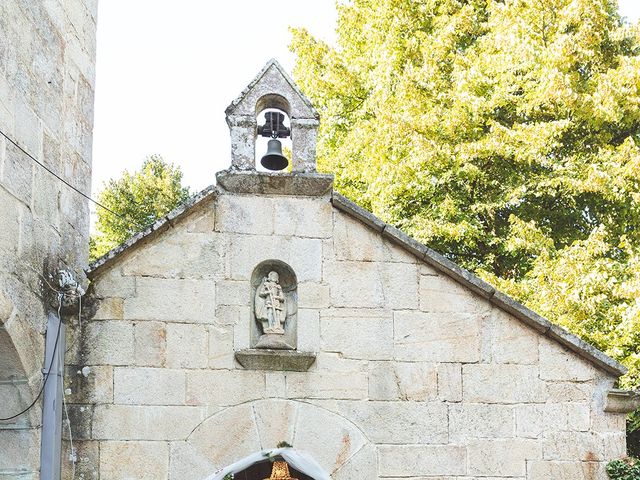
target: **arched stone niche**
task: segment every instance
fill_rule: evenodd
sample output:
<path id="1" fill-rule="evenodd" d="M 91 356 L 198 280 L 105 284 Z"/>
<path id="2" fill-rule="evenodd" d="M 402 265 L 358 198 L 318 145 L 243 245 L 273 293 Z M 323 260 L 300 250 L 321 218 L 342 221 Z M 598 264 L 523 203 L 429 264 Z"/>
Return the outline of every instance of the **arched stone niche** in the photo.
<path id="1" fill-rule="evenodd" d="M 171 446 L 171 478 L 203 478 L 256 452 L 273 449 L 283 441 L 309 454 L 333 480 L 377 479 L 377 455 L 375 447 L 355 424 L 341 416 L 324 408 L 300 401 L 277 399 L 258 400 L 227 408 L 206 419 L 183 441 L 173 442 Z"/>
<path id="2" fill-rule="evenodd" d="M 250 344 L 251 348 L 283 350 L 297 350 L 297 313 L 298 299 L 297 288 L 298 282 L 294 271 L 290 266 L 279 260 L 272 259 L 261 262 L 254 268 L 251 278 L 251 300 Z M 266 306 L 267 302 L 279 304 L 281 317 L 273 319 L 282 327 L 283 333 L 276 328 L 270 329 L 268 318 L 272 318 L 274 310 L 278 314 L 275 308 Z M 281 292 L 282 300 L 277 298 Z"/>
<path id="3" fill-rule="evenodd" d="M 280 110 L 286 113 L 290 121 L 292 149 L 292 172 L 316 172 L 316 140 L 319 123 L 319 114 L 282 68 L 276 60 L 270 60 L 258 75 L 226 110 L 226 119 L 230 130 L 231 144 L 232 169 L 243 171 L 255 170 L 257 127 L 257 114 L 271 108 Z"/>

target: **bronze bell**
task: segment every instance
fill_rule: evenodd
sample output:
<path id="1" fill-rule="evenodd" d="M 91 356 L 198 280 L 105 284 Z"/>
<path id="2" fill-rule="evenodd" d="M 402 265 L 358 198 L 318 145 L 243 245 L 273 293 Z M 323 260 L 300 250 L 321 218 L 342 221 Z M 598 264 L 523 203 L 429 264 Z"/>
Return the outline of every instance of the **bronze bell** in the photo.
<path id="1" fill-rule="evenodd" d="M 281 142 L 276 139 L 270 139 L 268 142 L 268 146 L 266 154 L 261 159 L 261 163 L 266 169 L 275 171 L 282 170 L 288 166 L 288 159 L 283 155 Z"/>
<path id="2" fill-rule="evenodd" d="M 286 461 L 274 461 L 271 476 L 267 479 L 263 480 L 298 480 L 291 477 L 289 471 L 289 467 Z"/>

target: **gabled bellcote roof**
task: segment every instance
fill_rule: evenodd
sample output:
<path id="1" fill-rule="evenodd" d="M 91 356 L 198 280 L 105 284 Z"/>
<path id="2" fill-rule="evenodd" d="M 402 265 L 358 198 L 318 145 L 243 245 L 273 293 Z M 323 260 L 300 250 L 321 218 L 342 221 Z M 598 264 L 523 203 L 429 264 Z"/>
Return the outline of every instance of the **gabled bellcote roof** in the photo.
<path id="1" fill-rule="evenodd" d="M 293 118 L 319 119 L 319 114 L 310 101 L 299 89 L 295 83 L 275 59 L 271 59 L 241 93 L 224 111 L 227 116 L 237 115 L 252 116 L 257 115 L 256 105 L 261 97 L 275 92 L 286 99 L 289 103 L 288 108 L 281 108 Z"/>

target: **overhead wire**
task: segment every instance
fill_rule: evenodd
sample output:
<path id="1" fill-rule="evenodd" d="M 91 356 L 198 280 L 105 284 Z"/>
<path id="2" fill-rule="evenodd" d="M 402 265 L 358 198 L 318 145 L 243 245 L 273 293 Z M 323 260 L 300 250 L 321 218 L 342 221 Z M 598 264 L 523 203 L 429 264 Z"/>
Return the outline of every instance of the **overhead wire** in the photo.
<path id="1" fill-rule="evenodd" d="M 0 133 L 4 138 L 18 149 L 30 159 L 49 173 L 74 191 L 97 206 L 117 217 L 128 222 L 132 220 L 129 219 L 90 197 L 90 196 L 86 194 L 67 181 L 46 165 L 38 160 L 8 135 L 0 129 Z M 138 224 L 137 227 L 143 227 L 142 225 Z"/>

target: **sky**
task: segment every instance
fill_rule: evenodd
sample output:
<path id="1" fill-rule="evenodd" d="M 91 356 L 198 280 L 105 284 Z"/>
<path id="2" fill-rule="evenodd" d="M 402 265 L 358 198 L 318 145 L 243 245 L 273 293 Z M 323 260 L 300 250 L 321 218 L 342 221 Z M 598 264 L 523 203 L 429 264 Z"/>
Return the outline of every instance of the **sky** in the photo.
<path id="1" fill-rule="evenodd" d="M 333 43 L 337 15 L 333 0 L 280 0 L 273 2 L 250 0 L 223 1 L 201 0 L 106 0 L 99 2 L 98 24 L 92 197 L 96 198 L 106 180 L 119 177 L 124 168 L 132 171 L 139 168 L 145 157 L 151 154 L 161 154 L 164 159 L 180 166 L 184 174 L 183 183 L 197 191 L 215 182 L 215 172 L 230 166 L 230 141 L 224 111 L 271 58 L 276 58 L 289 73 L 293 69 L 294 57 L 288 50 L 290 39 L 289 26 L 304 26 L 314 35 Z"/>
<path id="2" fill-rule="evenodd" d="M 315 36 L 331 43 L 335 42 L 336 13 L 334 0 L 279 0 L 273 3 L 254 0 L 219 1 L 209 0 L 106 0 L 99 2 L 92 195 L 95 199 L 108 178 L 118 178 L 125 169 L 136 170 L 147 155 L 160 154 L 166 160 L 180 166 L 184 174 L 183 183 L 196 192 L 215 182 L 215 173 L 230 165 L 230 139 L 223 111 L 256 75 L 270 58 L 276 58 L 288 72 L 292 71 L 295 57 L 287 50 L 290 39 L 289 27 L 305 27 Z M 640 0 L 619 0 L 621 13 L 633 22 L 640 18 Z"/>

